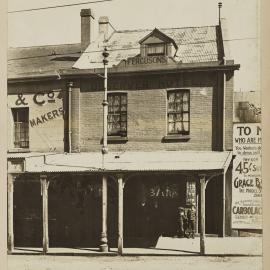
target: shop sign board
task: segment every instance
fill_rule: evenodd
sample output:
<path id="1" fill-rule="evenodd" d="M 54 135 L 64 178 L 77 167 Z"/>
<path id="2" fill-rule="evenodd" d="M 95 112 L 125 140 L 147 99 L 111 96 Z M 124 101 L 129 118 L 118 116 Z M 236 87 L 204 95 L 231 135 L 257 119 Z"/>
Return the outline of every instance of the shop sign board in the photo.
<path id="1" fill-rule="evenodd" d="M 24 172 L 24 160 L 17 160 L 15 159 L 11 161 L 9 159 L 8 164 L 8 173 L 20 173 Z"/>
<path id="2" fill-rule="evenodd" d="M 261 166 L 261 123 L 249 123 L 239 124 L 234 124 L 234 135 L 233 152 L 235 156 L 233 163 L 232 195 L 232 229 L 262 229 L 262 189 Z"/>

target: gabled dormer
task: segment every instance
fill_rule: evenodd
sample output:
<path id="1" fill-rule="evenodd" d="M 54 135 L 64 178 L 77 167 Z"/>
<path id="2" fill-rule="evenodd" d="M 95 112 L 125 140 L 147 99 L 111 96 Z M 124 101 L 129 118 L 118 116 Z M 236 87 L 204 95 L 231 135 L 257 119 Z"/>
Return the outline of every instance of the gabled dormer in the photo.
<path id="1" fill-rule="evenodd" d="M 139 41 L 140 47 L 140 53 L 141 57 L 154 56 L 159 56 L 161 55 L 170 57 L 174 57 L 177 51 L 178 47 L 174 40 L 168 36 L 166 35 L 156 28 L 153 31 Z"/>

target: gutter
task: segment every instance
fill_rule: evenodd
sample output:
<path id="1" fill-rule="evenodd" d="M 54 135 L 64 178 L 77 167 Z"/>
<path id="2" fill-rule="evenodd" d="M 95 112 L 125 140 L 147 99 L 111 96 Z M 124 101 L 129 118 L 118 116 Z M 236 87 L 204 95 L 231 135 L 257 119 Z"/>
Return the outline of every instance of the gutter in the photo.
<path id="1" fill-rule="evenodd" d="M 128 76 L 135 74 L 136 75 L 143 75 L 147 74 L 151 75 L 154 74 L 158 74 L 161 72 L 173 73 L 182 72 L 197 72 L 202 71 L 200 72 L 215 71 L 226 71 L 239 70 L 241 64 L 224 64 L 222 65 L 218 64 L 212 65 L 198 66 L 184 66 L 178 65 L 180 66 L 173 65 L 161 68 L 161 67 L 153 69 L 146 69 L 142 70 L 130 69 L 118 69 L 114 67 L 108 69 L 108 73 L 113 76 L 115 75 Z M 85 77 L 89 78 L 92 77 L 96 78 L 97 75 L 104 73 L 102 68 L 97 69 L 74 69 L 60 70 L 55 74 L 44 75 L 40 74 L 30 74 L 26 76 L 21 76 L 8 78 L 8 83 L 14 83 L 30 81 L 40 81 L 59 80 L 67 78 L 78 78 Z"/>

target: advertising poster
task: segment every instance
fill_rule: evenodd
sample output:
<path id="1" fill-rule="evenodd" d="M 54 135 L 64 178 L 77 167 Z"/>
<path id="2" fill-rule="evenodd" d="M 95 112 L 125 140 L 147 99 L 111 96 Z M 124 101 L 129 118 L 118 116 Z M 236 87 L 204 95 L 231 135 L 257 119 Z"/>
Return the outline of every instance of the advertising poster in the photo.
<path id="1" fill-rule="evenodd" d="M 261 167 L 261 123 L 250 123 L 248 124 L 234 124 L 234 152 L 235 158 L 233 162 L 232 198 L 232 229 L 262 229 L 262 190 Z"/>

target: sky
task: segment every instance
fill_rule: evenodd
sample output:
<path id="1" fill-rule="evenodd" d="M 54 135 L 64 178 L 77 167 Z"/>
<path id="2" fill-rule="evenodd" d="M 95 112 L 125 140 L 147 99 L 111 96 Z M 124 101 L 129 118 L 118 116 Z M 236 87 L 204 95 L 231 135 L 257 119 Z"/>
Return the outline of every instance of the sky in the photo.
<path id="1" fill-rule="evenodd" d="M 217 25 L 218 19 L 218 0 L 113 0 L 113 1 L 52 9 L 8 14 L 8 42 L 10 47 L 40 46 L 38 45 L 80 43 L 80 10 L 83 8 L 91 8 L 94 12 L 95 16 L 94 31 L 94 37 L 97 33 L 98 26 L 97 23 L 99 16 L 108 16 L 112 24 L 117 30 L 134 29 L 147 29 L 175 27 Z M 259 5 L 258 7 L 259 0 L 223 0 L 223 6 L 221 12 L 221 16 L 227 19 L 229 42 L 232 58 L 242 67 L 235 73 L 235 91 L 260 91 L 259 79 L 260 73 L 259 50 Z M 83 2 L 88 0 L 8 0 L 8 10 L 10 11 Z"/>

